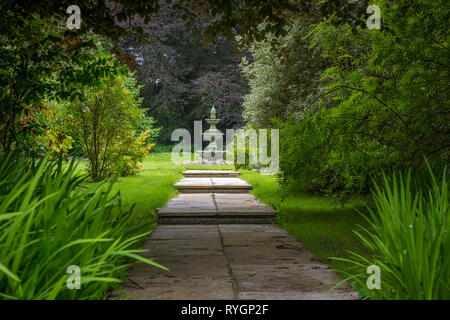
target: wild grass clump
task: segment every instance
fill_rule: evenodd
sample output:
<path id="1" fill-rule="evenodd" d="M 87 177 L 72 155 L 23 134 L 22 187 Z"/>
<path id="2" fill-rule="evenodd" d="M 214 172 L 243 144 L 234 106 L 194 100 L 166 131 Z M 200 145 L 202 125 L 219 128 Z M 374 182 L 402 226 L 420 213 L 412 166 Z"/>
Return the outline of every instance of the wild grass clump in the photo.
<path id="1" fill-rule="evenodd" d="M 138 255 L 143 250 L 133 249 L 134 244 L 147 234 L 129 236 L 132 231 L 129 222 L 131 218 L 131 211 L 122 211 L 120 203 L 120 195 L 111 193 L 113 179 L 94 184 L 86 184 L 86 177 L 77 173 L 75 160 L 68 165 L 62 165 L 62 161 L 51 161 L 44 159 L 35 164 L 25 160 L 16 162 L 12 157 L 2 157 L 0 161 L 0 299 L 104 299 L 112 283 L 119 282 L 124 270 L 135 260 L 161 267 L 155 263 Z M 69 275 L 67 268 L 72 265 L 79 266 L 81 273 L 81 288 L 70 290 L 66 285 Z"/>
<path id="2" fill-rule="evenodd" d="M 420 175 L 413 178 L 410 171 L 407 175 L 395 174 L 390 178 L 385 177 L 382 186 L 376 185 L 373 196 L 376 206 L 376 210 L 370 210 L 370 215 L 367 219 L 370 226 L 356 233 L 366 246 L 370 249 L 371 255 L 365 257 L 351 252 L 353 259 L 338 259 L 350 262 L 364 269 L 371 265 L 377 265 L 380 269 L 380 289 L 368 289 L 365 283 L 370 274 L 362 273 L 354 275 L 349 274 L 350 278 L 355 279 L 364 297 L 375 299 L 450 299 L 450 255 L 448 175 L 446 169 L 440 179 L 436 179 L 430 168 L 426 177 Z"/>

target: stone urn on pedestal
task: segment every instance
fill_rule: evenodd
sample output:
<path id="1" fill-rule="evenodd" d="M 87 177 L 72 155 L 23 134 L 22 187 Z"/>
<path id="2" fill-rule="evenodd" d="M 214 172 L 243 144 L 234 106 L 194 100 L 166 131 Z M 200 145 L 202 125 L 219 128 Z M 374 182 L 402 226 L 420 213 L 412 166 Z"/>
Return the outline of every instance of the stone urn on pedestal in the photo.
<path id="1" fill-rule="evenodd" d="M 215 127 L 221 121 L 216 116 L 216 111 L 214 107 L 212 107 L 210 117 L 209 119 L 206 119 L 206 121 L 211 127 L 203 133 L 203 140 L 210 142 L 204 150 L 199 152 L 200 154 L 200 159 L 202 163 L 207 164 L 212 162 L 215 163 L 224 163 L 224 154 L 227 152 L 223 150 L 223 133 Z"/>

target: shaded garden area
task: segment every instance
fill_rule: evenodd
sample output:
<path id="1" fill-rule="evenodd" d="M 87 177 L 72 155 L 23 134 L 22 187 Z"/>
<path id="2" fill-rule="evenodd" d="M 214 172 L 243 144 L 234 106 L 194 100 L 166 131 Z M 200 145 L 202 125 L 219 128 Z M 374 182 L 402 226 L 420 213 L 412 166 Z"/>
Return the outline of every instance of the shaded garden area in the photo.
<path id="1" fill-rule="evenodd" d="M 137 261 L 164 268 L 140 255 L 143 241 L 158 224 L 158 212 L 177 192 L 173 187 L 186 169 L 239 169 L 242 178 L 253 185 L 253 195 L 278 211 L 275 222 L 304 244 L 317 258 L 339 272 L 364 299 L 449 299 L 450 259 L 448 173 L 450 151 L 449 126 L 449 1 L 388 0 L 370 1 L 209 1 L 97 1 L 78 1 L 79 17 L 69 1 L 6 1 L 0 5 L 0 299 L 104 299 L 126 279 L 126 270 Z M 279 169 L 275 175 L 262 175 L 260 171 L 266 164 L 259 162 L 227 166 L 188 166 L 174 163 L 169 152 L 173 149 L 172 131 L 182 127 L 193 133 L 194 121 L 205 120 L 212 105 L 221 119 L 219 129 L 279 129 Z M 371 290 L 366 286 L 367 267 L 374 265 L 380 268 L 382 289 Z M 71 264 L 82 268 L 81 290 L 72 290 L 66 286 Z M 379 8 L 382 17 L 377 27 L 367 9 L 371 4 Z M 260 142 L 243 149 L 260 151 Z"/>

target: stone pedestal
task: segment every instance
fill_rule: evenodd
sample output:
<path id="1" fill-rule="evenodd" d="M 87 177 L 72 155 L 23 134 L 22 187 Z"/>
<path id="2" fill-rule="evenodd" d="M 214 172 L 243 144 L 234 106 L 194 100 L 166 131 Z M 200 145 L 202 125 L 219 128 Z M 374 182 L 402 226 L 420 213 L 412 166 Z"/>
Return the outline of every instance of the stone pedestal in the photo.
<path id="1" fill-rule="evenodd" d="M 232 161 L 226 161 L 225 158 L 226 151 L 223 148 L 223 144 L 224 138 L 222 132 L 215 127 L 221 120 L 216 118 L 216 111 L 214 107 L 211 110 L 211 115 L 209 119 L 206 119 L 206 121 L 211 127 L 203 133 L 203 140 L 210 142 L 206 148 L 202 151 L 197 152 L 199 155 L 199 159 L 195 161 L 187 161 L 183 164 L 197 165 L 196 164 L 200 165 L 204 164 L 215 165 L 234 164 Z"/>

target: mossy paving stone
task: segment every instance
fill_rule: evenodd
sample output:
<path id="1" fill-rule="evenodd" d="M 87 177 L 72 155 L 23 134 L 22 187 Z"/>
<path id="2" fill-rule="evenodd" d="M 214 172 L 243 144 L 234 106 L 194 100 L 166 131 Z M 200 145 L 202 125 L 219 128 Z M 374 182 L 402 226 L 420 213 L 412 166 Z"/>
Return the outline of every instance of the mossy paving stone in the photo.
<path id="1" fill-rule="evenodd" d="M 266 220 L 270 223 L 276 212 L 273 208 L 259 202 L 253 195 L 236 193 L 229 194 L 217 193 L 181 193 L 169 201 L 158 213 L 161 221 L 166 222 L 176 217 L 189 218 L 196 218 L 205 217 L 204 221 L 206 221 L 206 217 L 218 216 L 223 218 L 227 217 L 232 224 L 232 217 L 251 218 L 269 218 Z"/>
<path id="2" fill-rule="evenodd" d="M 272 208 L 258 201 L 253 195 L 249 194 L 231 194 L 215 193 L 215 199 L 217 210 L 219 215 L 245 215 L 249 216 L 256 215 L 260 216 L 265 215 L 272 216 L 276 214 L 276 211 Z"/>
<path id="3" fill-rule="evenodd" d="M 186 239 L 208 239 L 215 238 L 220 239 L 217 229 L 216 225 L 160 225 L 157 229 L 153 231 L 149 237 L 149 239 L 156 240 L 181 240 Z"/>
<path id="4" fill-rule="evenodd" d="M 233 289 L 233 285 L 231 280 L 213 279 L 190 279 L 186 280 L 168 277 L 161 277 L 140 284 L 144 288 L 139 288 L 132 284 L 125 286 L 123 291 L 119 292 L 115 292 L 113 298 L 127 298 L 131 300 L 212 300 L 233 299 L 235 296 Z"/>

